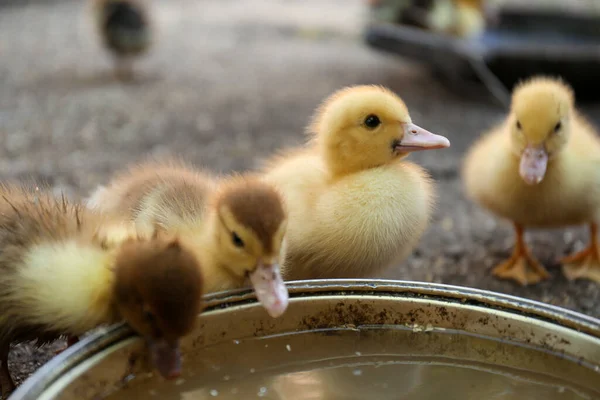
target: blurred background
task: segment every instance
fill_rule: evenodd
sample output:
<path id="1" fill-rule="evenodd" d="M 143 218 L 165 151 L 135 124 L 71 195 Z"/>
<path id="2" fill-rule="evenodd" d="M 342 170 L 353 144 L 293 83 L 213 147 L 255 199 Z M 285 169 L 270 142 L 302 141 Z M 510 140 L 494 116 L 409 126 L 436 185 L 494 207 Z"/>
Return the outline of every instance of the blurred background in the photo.
<path id="1" fill-rule="evenodd" d="M 600 294 L 595 284 L 585 281 L 567 282 L 559 272 L 557 258 L 584 245 L 587 235 L 584 228 L 528 233 L 535 254 L 548 268 L 553 278 L 528 289 L 491 277 L 488 269 L 509 255 L 513 239 L 511 228 L 464 199 L 459 173 L 464 151 L 478 135 L 503 118 L 512 84 L 533 73 L 561 74 L 576 87 L 583 113 L 600 125 L 598 94 L 600 54 L 600 2 L 593 0 L 484 1 L 452 0 L 144 0 L 152 25 L 152 45 L 135 63 L 134 80 L 116 79 L 113 62 L 95 29 L 91 2 L 79 0 L 0 0 L 0 169 L 3 179 L 32 178 L 47 182 L 72 197 L 84 196 L 118 169 L 147 155 L 177 155 L 220 172 L 253 168 L 264 157 L 278 149 L 303 143 L 307 120 L 323 98 L 343 86 L 358 84 L 385 84 L 405 99 L 415 123 L 451 139 L 451 149 L 416 154 L 410 158 L 427 168 L 438 183 L 439 200 L 434 221 L 411 259 L 387 273 L 386 277 L 471 286 L 519 295 L 600 317 Z M 21 380 L 52 353 L 23 346 L 11 356 L 22 371 L 14 375 Z"/>

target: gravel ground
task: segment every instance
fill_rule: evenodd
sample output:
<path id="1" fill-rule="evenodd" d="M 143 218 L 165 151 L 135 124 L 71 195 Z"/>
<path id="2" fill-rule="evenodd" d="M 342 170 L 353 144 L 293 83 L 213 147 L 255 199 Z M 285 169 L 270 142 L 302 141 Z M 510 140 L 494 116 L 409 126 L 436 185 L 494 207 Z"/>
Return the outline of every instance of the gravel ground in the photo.
<path id="1" fill-rule="evenodd" d="M 6 2 L 0 9 L 0 168 L 6 179 L 33 177 L 48 182 L 73 196 L 82 195 L 106 180 L 111 172 L 147 154 L 175 154 L 222 172 L 254 167 L 257 161 L 280 147 L 302 143 L 303 128 L 316 105 L 331 92 L 346 85 L 369 83 L 387 85 L 405 98 L 415 123 L 451 138 L 451 150 L 421 153 L 411 158 L 426 167 L 439 182 L 439 200 L 435 220 L 414 255 L 402 265 L 388 272 L 385 277 L 465 285 L 541 300 L 598 317 L 600 313 L 598 287 L 589 282 L 569 283 L 560 275 L 556 258 L 582 246 L 587 237 L 582 228 L 547 232 L 531 232 L 529 239 L 534 251 L 552 273 L 552 279 L 529 289 L 491 278 L 489 268 L 509 255 L 512 239 L 510 225 L 494 219 L 464 199 L 457 169 L 465 149 L 482 130 L 501 118 L 503 111 L 483 92 L 465 96 L 438 83 L 420 66 L 365 48 L 360 39 L 364 2 L 357 0 L 168 0 L 155 1 L 157 40 L 151 54 L 140 63 L 138 82 L 124 85 L 112 80 L 110 60 L 99 46 L 82 1 Z M 19 382 L 52 356 L 52 348 L 38 349 L 20 345 L 12 355 L 10 366 Z M 583 110 L 593 119 L 599 115 L 600 107 L 586 106 Z"/>

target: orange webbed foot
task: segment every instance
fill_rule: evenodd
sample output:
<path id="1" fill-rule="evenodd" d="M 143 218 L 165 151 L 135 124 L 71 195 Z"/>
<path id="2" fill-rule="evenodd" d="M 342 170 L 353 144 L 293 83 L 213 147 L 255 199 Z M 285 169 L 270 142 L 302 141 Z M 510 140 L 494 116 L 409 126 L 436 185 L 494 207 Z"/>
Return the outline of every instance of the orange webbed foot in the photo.
<path id="1" fill-rule="evenodd" d="M 502 279 L 511 279 L 517 282 L 523 286 L 534 284 L 546 279 L 550 276 L 546 269 L 534 258 L 529 254 L 525 252 L 521 252 L 521 254 L 514 254 L 507 260 L 497 266 L 493 269 L 492 274 Z"/>
<path id="2" fill-rule="evenodd" d="M 513 280 L 524 286 L 537 283 L 550 277 L 550 275 L 540 262 L 535 259 L 529 252 L 524 240 L 523 229 L 521 226 L 515 224 L 516 241 L 513 253 L 509 259 L 499 264 L 492 270 L 492 274 L 497 277 L 503 279 L 508 279 Z"/>
<path id="3" fill-rule="evenodd" d="M 568 280 L 583 279 L 588 279 L 600 283 L 600 246 L 598 245 L 597 234 L 597 228 L 596 224 L 591 224 L 590 231 L 591 239 L 590 244 L 586 249 L 571 255 L 565 257 L 560 260 L 563 265 L 562 268 L 562 272 Z"/>

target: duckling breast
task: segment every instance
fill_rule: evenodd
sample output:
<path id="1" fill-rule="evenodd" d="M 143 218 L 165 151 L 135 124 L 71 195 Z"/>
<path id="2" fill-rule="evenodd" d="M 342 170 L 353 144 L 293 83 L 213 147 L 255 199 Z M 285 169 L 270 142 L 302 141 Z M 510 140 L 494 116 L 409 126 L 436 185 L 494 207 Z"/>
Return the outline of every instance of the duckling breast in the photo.
<path id="1" fill-rule="evenodd" d="M 308 213 L 295 213 L 292 209 L 288 228 L 284 268 L 285 279 L 348 278 L 373 277 L 392 264 L 400 262 L 409 255 L 424 232 L 430 217 L 433 200 L 433 188 L 430 179 L 424 170 L 413 164 L 405 162 L 371 169 L 344 177 L 332 183 L 316 198 L 313 209 Z"/>
<path id="2" fill-rule="evenodd" d="M 465 159 L 463 174 L 467 196 L 477 203 L 490 211 L 495 215 L 528 227 L 550 228 L 584 223 L 592 220 L 600 207 L 600 175 L 597 171 L 600 163 L 592 163 L 566 152 L 559 154 L 549 162 L 544 178 L 540 183 L 533 185 L 526 184 L 519 174 L 519 158 L 497 140 L 497 134 L 492 134 L 474 146 Z"/>

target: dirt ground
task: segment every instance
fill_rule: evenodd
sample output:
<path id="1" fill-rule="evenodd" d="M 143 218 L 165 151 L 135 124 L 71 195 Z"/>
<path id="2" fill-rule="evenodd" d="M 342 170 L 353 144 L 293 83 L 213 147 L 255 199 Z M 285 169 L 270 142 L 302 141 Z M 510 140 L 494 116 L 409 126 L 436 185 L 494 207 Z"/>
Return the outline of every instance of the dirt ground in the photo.
<path id="1" fill-rule="evenodd" d="M 239 170 L 255 166 L 257 161 L 277 149 L 303 142 L 303 129 L 313 110 L 324 97 L 342 86 L 365 83 L 386 85 L 404 97 L 415 123 L 451 138 L 451 149 L 424 153 L 410 157 L 428 169 L 438 182 L 439 200 L 434 221 L 412 258 L 387 273 L 385 277 L 471 286 L 535 299 L 600 317 L 600 296 L 597 286 L 589 282 L 567 282 L 559 272 L 556 258 L 582 246 L 588 237 L 582 228 L 547 232 L 530 232 L 531 248 L 552 274 L 552 279 L 529 289 L 491 278 L 489 268 L 509 255 L 513 237 L 509 224 L 496 220 L 464 198 L 458 171 L 463 152 L 482 130 L 502 118 L 503 111 L 483 92 L 466 96 L 435 81 L 423 67 L 368 49 L 361 41 L 364 0 L 155 0 L 156 42 L 152 52 L 139 65 L 140 78 L 136 83 L 124 85 L 112 80 L 110 60 L 97 43 L 84 2 L 65 0 L 31 2 L 6 1 L 0 8 L 0 166 L 4 179 L 34 178 L 46 181 L 73 196 L 84 195 L 114 171 L 147 154 L 160 155 L 175 154 L 218 171 Z M 12 355 L 11 367 L 19 381 L 52 356 L 52 349 L 35 349 L 21 345 Z M 587 105 L 582 110 L 597 123 L 600 107 Z"/>

